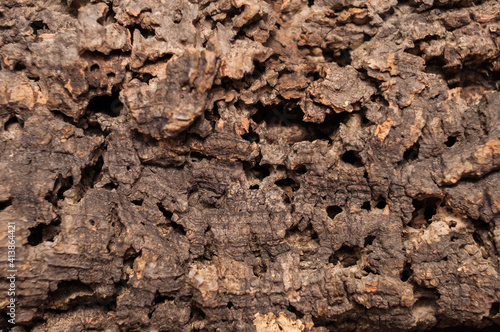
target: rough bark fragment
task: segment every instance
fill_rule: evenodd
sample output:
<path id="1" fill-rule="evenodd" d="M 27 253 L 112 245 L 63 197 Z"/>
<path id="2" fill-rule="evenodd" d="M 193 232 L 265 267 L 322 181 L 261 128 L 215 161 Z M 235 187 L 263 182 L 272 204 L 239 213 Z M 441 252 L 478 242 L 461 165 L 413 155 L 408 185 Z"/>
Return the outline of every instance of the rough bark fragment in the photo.
<path id="1" fill-rule="evenodd" d="M 167 64 L 166 69 L 165 79 L 152 79 L 148 84 L 137 80 L 132 80 L 122 94 L 125 106 L 129 109 L 133 118 L 132 125 L 144 134 L 148 134 L 156 138 L 171 137 L 190 126 L 199 115 L 204 111 L 208 93 L 206 92 L 211 88 L 215 73 L 216 56 L 210 51 L 187 50 L 186 52 L 175 58 Z"/>

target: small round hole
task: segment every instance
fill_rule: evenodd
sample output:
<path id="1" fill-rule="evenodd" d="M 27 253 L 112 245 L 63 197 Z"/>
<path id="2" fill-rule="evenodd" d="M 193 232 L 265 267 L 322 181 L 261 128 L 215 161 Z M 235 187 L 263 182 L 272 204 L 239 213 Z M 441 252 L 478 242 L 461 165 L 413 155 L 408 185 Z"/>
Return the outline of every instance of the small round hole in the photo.
<path id="1" fill-rule="evenodd" d="M 307 171 L 307 169 L 305 165 L 301 164 L 300 164 L 298 165 L 297 165 L 295 169 L 293 171 L 297 173 L 298 174 L 305 174 Z"/>
<path id="2" fill-rule="evenodd" d="M 370 202 L 367 201 L 363 203 L 361 207 L 363 209 L 368 211 L 371 210 L 371 206 Z"/>
<path id="3" fill-rule="evenodd" d="M 19 129 L 22 129 L 24 126 L 24 121 L 15 116 L 12 116 L 4 125 L 4 130 L 7 131 L 11 131 Z"/>
<path id="4" fill-rule="evenodd" d="M 453 136 L 449 136 L 446 142 L 445 143 L 446 146 L 448 147 L 452 147 L 457 141 L 457 137 Z"/>
<path id="5" fill-rule="evenodd" d="M 328 206 L 327 209 L 327 213 L 328 215 L 331 219 L 335 219 L 333 218 L 344 210 L 338 206 Z"/>
<path id="6" fill-rule="evenodd" d="M 342 155 L 341 159 L 346 163 L 348 163 L 358 167 L 362 166 L 362 163 L 360 158 L 357 152 L 350 150 L 351 151 L 347 151 Z"/>
<path id="7" fill-rule="evenodd" d="M 382 200 L 378 202 L 376 206 L 376 208 L 380 209 L 384 209 L 387 205 L 387 202 L 384 200 Z"/>

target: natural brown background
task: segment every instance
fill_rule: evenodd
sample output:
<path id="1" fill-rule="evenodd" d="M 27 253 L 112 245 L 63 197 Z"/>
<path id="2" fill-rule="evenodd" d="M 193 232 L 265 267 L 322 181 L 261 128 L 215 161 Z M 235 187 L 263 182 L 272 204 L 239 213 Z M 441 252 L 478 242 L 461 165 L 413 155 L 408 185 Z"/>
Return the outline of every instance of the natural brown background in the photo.
<path id="1" fill-rule="evenodd" d="M 66 1 L 4 0 L 0 4 L 0 151 L 1 289 L 4 294 L 6 283 L 7 221 L 17 222 L 18 331 L 405 331 L 463 325 L 482 327 L 499 323 L 500 168 L 500 5 L 499 1 L 445 0 L 269 0 L 146 0 Z M 4 314 L 0 326 L 8 328 Z M 0 300 L 3 313 L 8 302 Z"/>

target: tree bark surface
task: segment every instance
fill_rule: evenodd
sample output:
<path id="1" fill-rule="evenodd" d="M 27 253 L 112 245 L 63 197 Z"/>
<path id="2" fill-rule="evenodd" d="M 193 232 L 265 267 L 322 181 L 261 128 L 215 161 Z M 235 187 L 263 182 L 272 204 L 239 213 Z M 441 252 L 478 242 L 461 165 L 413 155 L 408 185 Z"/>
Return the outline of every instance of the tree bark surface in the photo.
<path id="1" fill-rule="evenodd" d="M 1 308 L 0 328 L 11 329 L 8 315 L 8 223 L 16 224 L 16 326 L 13 331 L 405 331 L 466 325 L 480 328 L 500 323 L 500 89 L 500 3 L 495 0 L 265 0 L 3 0 L 0 4 L 0 190 Z"/>

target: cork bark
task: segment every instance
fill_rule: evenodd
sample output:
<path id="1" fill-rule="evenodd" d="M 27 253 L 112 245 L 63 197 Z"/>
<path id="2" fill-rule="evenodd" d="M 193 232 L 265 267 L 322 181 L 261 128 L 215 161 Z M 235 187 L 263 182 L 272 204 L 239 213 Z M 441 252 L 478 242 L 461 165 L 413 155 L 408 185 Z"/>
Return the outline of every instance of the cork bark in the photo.
<path id="1" fill-rule="evenodd" d="M 495 0 L 220 0 L 3 0 L 0 4 L 0 224 L 0 289 L 3 295 L 7 288 L 7 223 L 16 222 L 17 306 L 15 331 L 411 331 L 467 325 L 480 328 L 500 323 L 500 56 L 500 3 Z M 2 296 L 0 328 L 9 329 L 6 299 Z"/>

